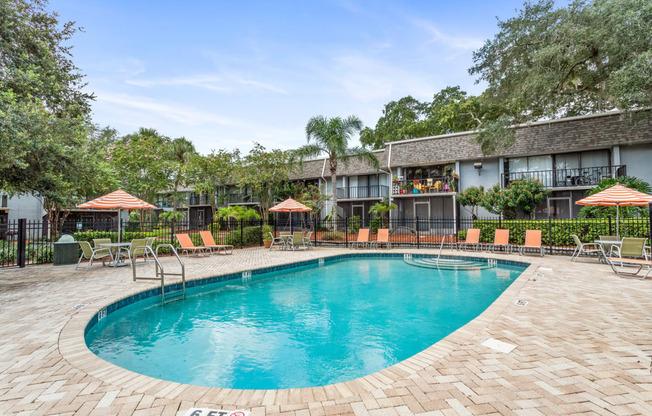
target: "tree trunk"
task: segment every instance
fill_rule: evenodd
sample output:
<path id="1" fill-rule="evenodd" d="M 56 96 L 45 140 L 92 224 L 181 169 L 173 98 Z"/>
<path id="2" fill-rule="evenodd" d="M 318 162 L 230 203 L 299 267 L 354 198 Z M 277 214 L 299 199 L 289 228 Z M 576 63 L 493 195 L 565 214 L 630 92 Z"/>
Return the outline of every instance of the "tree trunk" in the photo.
<path id="1" fill-rule="evenodd" d="M 337 204 L 337 187 L 336 168 L 331 167 L 331 172 L 332 190 L 333 212 L 333 220 L 337 219 L 337 214 L 338 216 L 337 209 L 338 205 Z"/>

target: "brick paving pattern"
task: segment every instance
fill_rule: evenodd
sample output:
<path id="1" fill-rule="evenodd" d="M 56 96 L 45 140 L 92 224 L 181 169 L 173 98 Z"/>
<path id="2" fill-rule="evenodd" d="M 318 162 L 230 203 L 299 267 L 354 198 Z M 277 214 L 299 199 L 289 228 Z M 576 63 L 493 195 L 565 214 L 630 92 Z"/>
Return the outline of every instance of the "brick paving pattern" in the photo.
<path id="1" fill-rule="evenodd" d="M 533 264 L 499 299 L 478 318 L 426 350 L 394 366 L 361 379 L 317 388 L 270 391 L 216 389 L 172 383 L 137 375 L 104 362 L 85 349 L 81 335 L 87 319 L 107 303 L 156 285 L 152 282 L 132 282 L 129 267 L 116 270 L 95 265 L 87 272 L 73 270 L 71 266 L 34 266 L 23 269 L 0 269 L 0 415 L 183 415 L 191 407 L 246 409 L 253 415 L 323 416 L 328 415 L 388 416 L 395 415 L 549 415 L 553 414 L 652 415 L 652 278 L 642 281 L 617 278 L 609 268 L 589 258 L 572 264 L 567 257 L 524 257 Z M 236 250 L 234 255 L 184 259 L 189 279 L 350 252 L 344 249 L 319 248 L 308 252 L 282 252 L 257 249 Z M 491 337 L 517 346 L 511 353 L 500 353 L 481 344 Z M 500 258 L 519 260 L 517 255 L 496 255 Z M 173 269 L 172 258 L 166 258 L 163 264 Z M 516 300 L 528 301 L 527 306 L 516 306 Z M 418 251 L 393 249 L 402 252 Z"/>

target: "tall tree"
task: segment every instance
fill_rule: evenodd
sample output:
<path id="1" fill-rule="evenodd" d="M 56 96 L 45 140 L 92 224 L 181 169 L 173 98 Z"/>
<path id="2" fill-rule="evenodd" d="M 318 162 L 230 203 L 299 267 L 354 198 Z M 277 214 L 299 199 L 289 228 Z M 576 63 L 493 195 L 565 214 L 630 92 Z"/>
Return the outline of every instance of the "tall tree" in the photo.
<path id="1" fill-rule="evenodd" d="M 254 143 L 254 147 L 250 151 L 244 158 L 237 175 L 237 184 L 241 189 L 250 188 L 253 194 L 258 197 L 262 216 L 266 222 L 269 215 L 269 209 L 272 205 L 277 191 L 283 187 L 293 169 L 291 162 L 290 152 L 274 149 L 268 151 L 265 147 L 258 143 Z"/>
<path id="2" fill-rule="evenodd" d="M 349 148 L 348 143 L 354 133 L 360 132 L 363 126 L 361 120 L 355 116 L 350 116 L 344 119 L 337 117 L 329 119 L 323 116 L 314 116 L 307 122 L 306 131 L 308 144 L 301 147 L 295 151 L 295 155 L 302 160 L 306 158 L 315 157 L 325 154 L 328 158 L 332 184 L 333 213 L 337 216 L 337 168 L 340 161 L 347 166 L 349 162 L 354 159 L 367 161 L 378 170 L 379 164 L 377 157 L 370 151 L 364 147 L 357 147 Z"/>
<path id="3" fill-rule="evenodd" d="M 489 85 L 483 96 L 489 104 L 504 107 L 506 116 L 491 126 L 482 126 L 489 130 L 497 126 L 491 134 L 481 134 L 478 138 L 486 153 L 513 144 L 513 134 L 502 140 L 506 125 L 531 121 L 543 118 L 558 118 L 593 113 L 617 108 L 626 110 L 652 106 L 652 3 L 644 0 L 615 0 L 573 1 L 565 7 L 556 8 L 553 0 L 527 2 L 517 16 L 498 23 L 499 33 L 473 55 L 475 65 L 468 71 Z"/>
<path id="4" fill-rule="evenodd" d="M 177 211 L 177 201 L 179 194 L 179 187 L 183 185 L 187 185 L 190 168 L 190 162 L 197 153 L 195 148 L 192 142 L 182 137 L 173 140 L 169 143 L 168 148 L 169 153 L 168 157 L 170 161 L 171 177 L 173 189 L 173 211 Z"/>
<path id="5" fill-rule="evenodd" d="M 213 150 L 207 155 L 195 155 L 191 161 L 191 175 L 196 191 L 204 193 L 209 196 L 212 210 L 212 216 L 215 217 L 216 207 L 216 203 L 224 203 L 218 199 L 225 197 L 224 189 L 227 185 L 235 181 L 234 172 L 238 171 L 240 164 L 240 154 L 238 150 L 231 152 L 222 149 L 217 151 Z"/>
<path id="6" fill-rule="evenodd" d="M 406 96 L 397 101 L 392 101 L 385 105 L 383 111 L 383 115 L 378 121 L 374 129 L 367 127 L 362 130 L 360 136 L 361 143 L 374 149 L 381 149 L 388 142 L 412 138 L 416 136 L 420 135 L 419 128 L 423 129 L 425 127 L 419 124 L 425 117 L 427 105 L 410 96 Z"/>

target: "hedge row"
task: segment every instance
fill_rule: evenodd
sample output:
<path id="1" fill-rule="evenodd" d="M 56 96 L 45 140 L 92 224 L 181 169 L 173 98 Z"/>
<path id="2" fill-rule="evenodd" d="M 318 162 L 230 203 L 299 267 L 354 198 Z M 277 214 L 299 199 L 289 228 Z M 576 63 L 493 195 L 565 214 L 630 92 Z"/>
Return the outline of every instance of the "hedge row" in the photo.
<path id="1" fill-rule="evenodd" d="M 575 246 L 571 235 L 575 234 L 584 242 L 594 241 L 603 235 L 616 235 L 616 224 L 614 219 L 611 223 L 611 232 L 608 219 L 593 219 L 589 220 L 569 219 L 554 220 L 550 222 L 547 219 L 543 220 L 473 220 L 473 228 L 480 228 L 480 241 L 486 243 L 493 242 L 496 229 L 510 229 L 509 241 L 513 244 L 524 244 L 526 230 L 542 230 L 542 241 L 544 245 L 563 246 Z M 620 236 L 649 238 L 649 219 L 644 217 L 639 219 L 627 219 L 620 222 Z M 463 241 L 466 237 L 466 230 L 458 231 L 458 238 Z"/>

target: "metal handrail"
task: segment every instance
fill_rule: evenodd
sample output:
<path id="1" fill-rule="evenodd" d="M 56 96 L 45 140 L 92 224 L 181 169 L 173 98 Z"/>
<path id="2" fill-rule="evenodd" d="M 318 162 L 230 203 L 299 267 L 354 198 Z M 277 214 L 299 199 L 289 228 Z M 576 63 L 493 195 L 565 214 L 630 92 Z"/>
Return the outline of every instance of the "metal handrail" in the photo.
<path id="1" fill-rule="evenodd" d="M 181 267 L 181 273 L 167 273 L 168 275 L 175 276 L 182 276 L 182 287 L 183 299 L 185 299 L 185 265 L 172 244 L 165 243 L 157 245 L 156 252 L 151 246 L 145 246 L 135 247 L 131 255 L 133 281 L 140 280 L 160 280 L 161 284 L 161 294 L 162 304 L 165 305 L 165 272 L 162 263 L 160 262 L 158 254 L 161 247 L 169 247 L 171 251 L 177 259 Z M 136 271 L 135 262 L 137 257 L 136 252 L 139 249 L 143 249 L 146 253 L 150 253 L 155 262 L 155 273 L 156 277 L 138 277 Z"/>
<path id="2" fill-rule="evenodd" d="M 444 235 L 441 242 L 438 255 L 436 260 L 436 264 L 438 264 L 443 248 L 444 245 L 447 237 L 453 237 L 456 235 L 454 234 L 450 234 L 448 235 Z"/>

